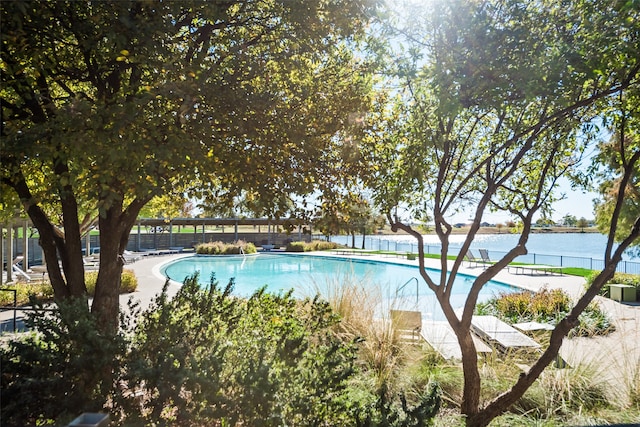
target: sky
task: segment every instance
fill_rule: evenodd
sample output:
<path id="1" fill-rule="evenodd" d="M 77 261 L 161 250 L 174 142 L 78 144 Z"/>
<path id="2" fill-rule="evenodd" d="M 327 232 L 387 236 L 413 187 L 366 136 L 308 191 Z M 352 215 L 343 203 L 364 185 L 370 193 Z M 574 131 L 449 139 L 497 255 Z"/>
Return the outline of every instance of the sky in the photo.
<path id="1" fill-rule="evenodd" d="M 563 217 L 568 214 L 576 217 L 576 219 L 584 218 L 588 220 L 594 219 L 593 200 L 599 196 L 594 192 L 584 192 L 580 190 L 574 190 L 567 179 L 562 178 L 558 184 L 557 194 L 565 193 L 566 199 L 559 201 L 554 204 L 554 211 L 551 218 L 559 223 Z M 514 216 L 504 213 L 492 213 L 487 211 L 483 217 L 483 222 L 487 222 L 491 224 L 504 223 L 509 220 L 515 220 Z M 468 210 L 466 213 L 461 213 L 453 216 L 450 223 L 468 223 L 473 212 Z M 538 219 L 540 215 L 533 218 Z"/>

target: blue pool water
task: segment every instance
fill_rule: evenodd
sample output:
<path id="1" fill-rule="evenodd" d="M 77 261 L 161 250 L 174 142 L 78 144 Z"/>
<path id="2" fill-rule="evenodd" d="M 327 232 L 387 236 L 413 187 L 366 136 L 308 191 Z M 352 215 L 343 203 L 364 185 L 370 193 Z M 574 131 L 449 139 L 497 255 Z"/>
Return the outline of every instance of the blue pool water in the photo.
<path id="1" fill-rule="evenodd" d="M 212 273 L 221 286 L 226 285 L 231 278 L 235 279 L 234 295 L 249 296 L 256 290 L 264 286 L 271 292 L 294 290 L 294 295 L 302 298 L 318 294 L 326 296 L 334 291 L 341 282 L 354 283 L 380 293 L 394 308 L 420 310 L 428 318 L 439 320 L 443 318 L 434 295 L 420 277 L 418 267 L 385 262 L 316 256 L 281 254 L 261 254 L 256 256 L 197 256 L 182 258 L 168 264 L 162 268 L 162 273 L 171 280 L 182 283 L 185 278 L 199 271 L 199 281 L 203 284 L 209 283 Z M 459 308 L 463 306 L 474 277 L 458 274 L 451 297 L 453 308 Z M 497 294 L 513 292 L 517 289 L 501 282 L 491 281 L 482 290 L 479 301 L 484 301 Z M 429 270 L 429 274 L 437 281 L 440 273 L 438 270 Z"/>

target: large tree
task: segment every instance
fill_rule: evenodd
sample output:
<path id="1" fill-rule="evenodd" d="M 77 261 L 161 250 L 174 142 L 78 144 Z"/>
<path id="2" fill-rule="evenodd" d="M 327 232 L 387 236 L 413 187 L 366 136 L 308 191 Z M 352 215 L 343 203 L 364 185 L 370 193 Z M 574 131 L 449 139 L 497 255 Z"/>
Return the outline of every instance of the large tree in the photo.
<path id="1" fill-rule="evenodd" d="M 329 181 L 320 178 L 330 174 L 336 132 L 349 129 L 349 113 L 365 109 L 369 84 L 364 71 L 351 52 L 366 21 L 367 1 L 340 0 L 295 2 L 284 0 L 242 1 L 213 1 L 149 2 L 133 1 L 95 2 L 65 1 L 1 2 L 1 103 L 0 190 L 17 194 L 38 231 L 56 299 L 87 298 L 82 260 L 81 235 L 97 216 L 100 233 L 100 267 L 92 309 L 105 330 L 116 327 L 121 261 L 131 228 L 143 205 L 170 188 L 186 188 L 199 181 L 194 196 L 234 197 L 244 189 L 274 202 L 281 193 L 305 195 Z"/>
<path id="2" fill-rule="evenodd" d="M 512 406 L 556 356 L 564 337 L 577 325 L 578 316 L 615 271 L 624 249 L 640 236 L 638 221 L 627 229 L 616 250 L 610 242 L 605 251 L 606 266 L 566 318 L 557 325 L 543 354 L 507 391 L 488 402 L 481 401 L 481 379 L 470 324 L 480 289 L 512 261 L 525 253 L 534 215 L 550 213 L 557 179 L 576 165 L 591 133 L 590 121 L 621 91 L 638 86 L 640 63 L 640 14 L 632 2 L 488 0 L 483 2 L 437 1 L 410 11 L 411 20 L 401 18 L 395 28 L 396 41 L 407 35 L 409 61 L 396 60 L 396 103 L 379 109 L 380 116 L 387 116 L 387 127 L 373 126 L 369 140 L 362 141 L 366 159 L 373 161 L 368 180 L 376 195 L 376 202 L 387 210 L 393 230 L 404 230 L 419 240 L 420 272 L 425 284 L 433 291 L 461 346 L 465 387 L 461 407 L 468 426 L 483 426 Z M 451 302 L 452 289 L 465 255 L 477 233 L 485 212 L 502 210 L 519 219 L 522 225 L 517 245 L 476 277 L 461 313 L 456 313 Z M 424 267 L 422 235 L 397 217 L 399 208 L 412 212 L 414 217 L 431 216 L 442 247 L 441 274 L 433 274 Z M 472 211 L 472 224 L 455 260 L 449 264 L 451 217 L 461 210 Z M 633 167 L 631 155 L 624 167 L 625 186 Z M 619 206 L 624 200 L 618 195 L 614 206 Z M 614 229 L 619 216 L 612 215 Z"/>
<path id="3" fill-rule="evenodd" d="M 595 204 L 596 223 L 600 231 L 610 236 L 609 241 L 624 242 L 640 216 L 640 91 L 636 87 L 635 91 L 631 90 L 620 93 L 618 97 L 613 99 L 605 112 L 606 124 L 611 133 L 611 139 L 601 142 L 598 154 L 594 159 L 590 172 L 592 177 L 597 177 L 600 187 L 601 198 Z M 640 238 L 631 247 L 636 254 L 640 254 Z M 620 198 L 623 204 L 617 203 Z"/>

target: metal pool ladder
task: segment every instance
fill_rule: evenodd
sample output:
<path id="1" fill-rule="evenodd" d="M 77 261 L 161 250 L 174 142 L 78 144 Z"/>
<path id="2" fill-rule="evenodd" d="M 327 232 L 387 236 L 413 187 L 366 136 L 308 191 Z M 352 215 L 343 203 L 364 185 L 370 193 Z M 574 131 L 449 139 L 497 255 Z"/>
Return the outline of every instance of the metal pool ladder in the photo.
<path id="1" fill-rule="evenodd" d="M 416 302 L 420 301 L 419 300 L 419 283 L 418 279 L 414 276 L 402 285 L 397 288 L 395 293 L 397 298 L 400 292 L 410 283 L 414 280 L 415 280 L 416 284 Z"/>

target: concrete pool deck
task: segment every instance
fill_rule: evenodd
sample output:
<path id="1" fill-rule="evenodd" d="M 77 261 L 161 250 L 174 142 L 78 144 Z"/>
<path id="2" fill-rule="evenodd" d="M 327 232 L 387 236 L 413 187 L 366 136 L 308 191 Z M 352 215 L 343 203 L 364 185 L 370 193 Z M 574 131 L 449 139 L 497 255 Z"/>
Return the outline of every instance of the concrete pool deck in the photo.
<path id="1" fill-rule="evenodd" d="M 571 366 L 586 366 L 598 372 L 598 377 L 621 392 L 630 386 L 629 381 L 640 381 L 640 302 L 623 304 L 597 296 L 596 301 L 610 314 L 617 331 L 605 337 L 565 339 L 560 352 L 561 357 Z M 160 273 L 160 267 L 167 262 L 189 255 L 182 254 L 174 255 L 147 256 L 134 263 L 125 265 L 125 268 L 133 271 L 138 279 L 138 289 L 135 293 L 121 295 L 120 299 L 121 307 L 125 307 L 130 297 L 139 302 L 142 309 L 146 308 L 161 291 L 166 281 Z M 584 288 L 584 279 L 580 277 L 554 274 L 514 274 L 504 269 L 493 280 L 535 291 L 545 288 L 552 289 L 562 289 L 574 298 L 580 295 Z M 351 255 L 351 258 L 391 262 L 407 265 L 417 265 L 417 261 L 374 255 L 363 256 Z M 476 276 L 482 272 L 484 267 L 469 267 L 469 263 L 465 261 L 460 269 L 460 273 Z M 439 260 L 426 259 L 425 263 L 427 267 L 440 269 Z M 0 320 L 4 323 L 13 317 L 12 311 L 0 312 Z M 180 285 L 170 282 L 167 290 L 170 296 L 176 293 Z M 328 256 L 338 256 L 325 253 L 321 254 Z"/>

